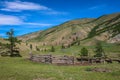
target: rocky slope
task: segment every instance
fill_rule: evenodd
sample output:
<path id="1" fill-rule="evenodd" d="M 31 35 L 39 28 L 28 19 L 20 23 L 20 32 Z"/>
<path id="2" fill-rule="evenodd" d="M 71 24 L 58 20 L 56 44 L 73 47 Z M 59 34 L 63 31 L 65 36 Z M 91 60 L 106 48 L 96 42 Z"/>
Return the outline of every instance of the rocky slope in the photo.
<path id="1" fill-rule="evenodd" d="M 40 33 L 43 31 L 39 31 L 31 33 L 30 33 L 20 36 L 18 36 L 18 39 L 23 41 L 24 42 L 31 39 L 35 38 L 40 35 Z"/>
<path id="2" fill-rule="evenodd" d="M 108 42 L 111 43 L 120 42 L 120 13 L 113 13 L 115 14 L 104 15 L 100 17 L 95 19 L 91 18 L 80 19 L 74 20 L 69 21 L 59 25 L 51 28 L 44 31 L 31 34 L 20 37 L 25 41 L 27 40 L 29 41 L 42 42 L 46 44 L 58 45 L 65 44 L 65 45 L 72 44 L 77 41 L 83 40 L 82 41 L 89 39 L 89 42 L 93 41 L 94 43 L 94 39 L 95 39 Z"/>

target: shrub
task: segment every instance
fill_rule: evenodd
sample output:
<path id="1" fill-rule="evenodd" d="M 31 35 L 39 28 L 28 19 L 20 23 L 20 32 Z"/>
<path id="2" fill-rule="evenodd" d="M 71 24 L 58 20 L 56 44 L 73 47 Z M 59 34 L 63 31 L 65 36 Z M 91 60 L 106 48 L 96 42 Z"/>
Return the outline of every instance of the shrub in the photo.
<path id="1" fill-rule="evenodd" d="M 51 52 L 55 52 L 55 49 L 53 45 L 51 48 Z"/>
<path id="2" fill-rule="evenodd" d="M 88 56 L 88 50 L 86 48 L 82 48 L 81 51 L 81 56 Z"/>

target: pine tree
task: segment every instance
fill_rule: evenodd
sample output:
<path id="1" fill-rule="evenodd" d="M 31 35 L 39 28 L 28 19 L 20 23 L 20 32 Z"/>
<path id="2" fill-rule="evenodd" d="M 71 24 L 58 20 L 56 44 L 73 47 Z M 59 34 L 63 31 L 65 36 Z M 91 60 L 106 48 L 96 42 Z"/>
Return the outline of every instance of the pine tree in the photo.
<path id="1" fill-rule="evenodd" d="M 88 51 L 85 47 L 81 49 L 81 55 L 79 56 L 88 56 Z"/>
<path id="2" fill-rule="evenodd" d="M 36 51 L 40 51 L 40 50 L 36 45 Z"/>
<path id="3" fill-rule="evenodd" d="M 55 49 L 53 45 L 51 48 L 51 52 L 55 52 Z"/>
<path id="4" fill-rule="evenodd" d="M 101 43 L 99 42 L 96 43 L 95 51 L 96 55 L 95 53 L 94 57 L 100 57 L 105 56 L 104 50 Z"/>
<path id="5" fill-rule="evenodd" d="M 32 51 L 32 44 L 30 44 L 30 48 Z"/>
<path id="6" fill-rule="evenodd" d="M 10 49 L 10 56 L 14 56 L 14 54 L 13 54 L 15 50 L 13 49 L 16 47 L 16 43 L 19 43 L 19 45 L 21 41 L 17 39 L 14 35 L 14 30 L 12 28 L 8 33 L 7 31 L 8 39 L 5 39 L 9 41 L 10 42 L 5 45 L 9 48 L 7 49 Z M 15 51 L 18 52 L 20 51 Z M 18 54 L 19 56 L 19 53 Z"/>

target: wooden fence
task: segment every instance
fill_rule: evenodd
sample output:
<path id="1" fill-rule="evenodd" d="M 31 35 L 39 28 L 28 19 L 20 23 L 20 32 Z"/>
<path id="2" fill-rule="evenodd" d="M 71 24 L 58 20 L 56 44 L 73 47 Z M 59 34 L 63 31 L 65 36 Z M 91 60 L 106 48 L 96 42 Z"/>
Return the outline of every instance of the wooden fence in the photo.
<path id="1" fill-rule="evenodd" d="M 31 54 L 29 59 L 32 61 L 36 62 L 45 63 L 54 64 L 58 64 L 59 65 L 60 64 L 65 65 L 80 64 L 85 64 L 100 63 L 106 63 L 104 62 L 108 63 L 112 63 L 114 61 L 120 63 L 120 59 L 113 59 L 115 60 L 110 59 L 98 58 L 76 58 L 72 56 L 68 56 L 64 55 L 65 56 L 56 55 L 58 56 L 48 55 L 33 55 Z"/>
<path id="2" fill-rule="evenodd" d="M 74 57 L 70 56 L 59 56 L 45 55 L 31 55 L 30 57 L 30 61 L 31 60 L 35 62 L 45 63 L 58 64 L 74 64 Z"/>

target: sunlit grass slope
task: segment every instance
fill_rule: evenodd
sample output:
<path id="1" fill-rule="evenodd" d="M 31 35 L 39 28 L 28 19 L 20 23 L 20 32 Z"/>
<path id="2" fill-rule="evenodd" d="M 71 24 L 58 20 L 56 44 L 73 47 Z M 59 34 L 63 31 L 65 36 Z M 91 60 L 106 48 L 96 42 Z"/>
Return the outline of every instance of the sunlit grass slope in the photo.
<path id="1" fill-rule="evenodd" d="M 14 58 L 0 57 L 0 80 L 119 80 L 120 78 L 120 64 L 116 63 L 110 64 L 105 64 L 89 66 L 59 66 L 47 64 L 42 64 L 31 62 L 25 59 L 21 58 Z M 98 72 L 86 71 L 86 69 L 93 68 L 95 67 L 98 67 L 107 68 L 112 70 L 112 72 L 108 73 L 106 72 L 105 74 L 104 72 L 102 73 Z"/>

